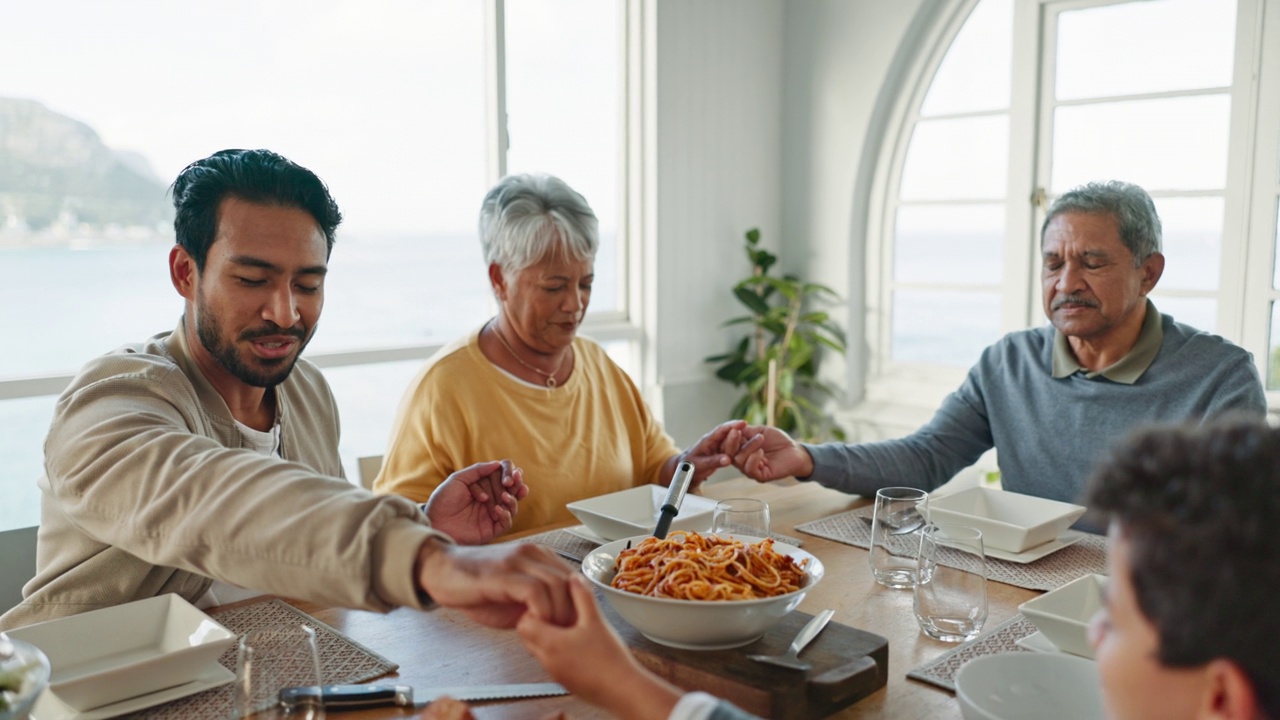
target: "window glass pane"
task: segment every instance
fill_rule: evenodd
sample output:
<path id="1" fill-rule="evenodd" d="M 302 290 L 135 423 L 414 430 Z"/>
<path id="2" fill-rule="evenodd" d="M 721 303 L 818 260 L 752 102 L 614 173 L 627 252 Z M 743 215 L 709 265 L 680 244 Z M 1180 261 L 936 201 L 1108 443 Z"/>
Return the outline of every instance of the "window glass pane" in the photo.
<path id="1" fill-rule="evenodd" d="M 1229 133 L 1229 95 L 1223 94 L 1059 107 L 1055 110 L 1053 143 L 1052 190 L 1054 195 L 1088 181 L 1118 179 L 1138 184 L 1149 191 L 1164 190 L 1218 189 L 1225 187 Z"/>
<path id="2" fill-rule="evenodd" d="M 620 3 L 603 0 L 522 0 L 505 4 L 506 90 L 509 147 L 508 172 L 548 172 L 561 178 L 585 197 L 599 219 L 601 247 L 595 266 L 596 275 L 591 310 L 612 310 L 620 308 L 616 241 L 619 222 L 622 96 L 620 85 L 621 31 Z"/>
<path id="3" fill-rule="evenodd" d="M 894 258 L 894 281 L 907 283 L 936 283 L 982 285 L 1000 284 L 1002 275 L 1005 209 L 1002 204 L 903 206 L 898 209 L 895 231 Z"/>
<path id="4" fill-rule="evenodd" d="M 6 374 L 72 370 L 92 355 L 174 326 L 182 303 L 167 282 L 166 248 L 173 240 L 164 189 L 187 163 L 225 147 L 269 147 L 316 171 L 330 186 L 346 217 L 335 246 L 326 313 L 311 350 L 419 343 L 426 336 L 452 337 L 473 326 L 486 314 L 489 295 L 474 235 L 478 208 L 484 191 L 484 5 L 467 0 L 363 2 L 359 0 L 192 0 L 180 3 L 138 0 L 128 10 L 92 0 L 0 4 L 0 156 L 0 241 L 6 249 L 4 272 L 21 278 L 23 306 L 66 310 L 17 313 L 7 301 L 0 310 L 0 334 L 29 340 L 37 332 L 46 347 L 24 359 L 7 358 Z M 426 250 L 464 241 L 468 249 L 444 254 Z"/>
<path id="5" fill-rule="evenodd" d="M 967 367 L 976 362 L 982 350 L 999 338 L 1000 299 L 998 294 L 926 291 L 898 291 L 893 293 L 891 356 L 896 361 L 927 363 Z"/>
<path id="6" fill-rule="evenodd" d="M 1272 301 L 1270 314 L 1271 318 L 1269 350 L 1266 383 L 1268 390 L 1280 390 L 1280 315 L 1276 311 L 1276 303 Z"/>
<path id="7" fill-rule="evenodd" d="M 1057 99 L 1075 99 L 1229 86 L 1232 81 L 1236 9 L 1236 0 L 1162 0 L 1155 2 L 1134 2 L 1063 12 L 1058 17 Z"/>
<path id="8" fill-rule="evenodd" d="M 412 360 L 324 369 L 324 374 L 330 385 L 339 406 L 341 428 L 340 451 L 347 477 L 353 484 L 359 484 L 358 457 L 384 454 L 390 435 L 394 414 L 413 376 L 423 367 L 425 360 Z"/>
<path id="9" fill-rule="evenodd" d="M 974 8 L 948 50 L 934 77 L 920 111 L 923 116 L 1007 109 L 1010 101 L 1013 7 L 1013 0 L 981 0 Z"/>
<path id="10" fill-rule="evenodd" d="M 1195 290 L 1214 290 L 1218 289 L 1221 254 L 1221 240 L 1224 216 L 1224 200 L 1220 197 L 1198 197 L 1188 198 L 1165 197 L 1154 199 L 1162 223 L 1163 235 L 1163 253 L 1166 259 L 1164 271 L 1157 287 L 1164 289 Z"/>
<path id="11" fill-rule="evenodd" d="M 40 493 L 36 482 L 43 474 L 43 444 L 52 418 L 56 396 L 47 396 L 0 401 L 0 443 L 0 486 L 3 490 L 3 499 L 0 503 L 0 531 L 39 524 L 39 507 Z"/>
<path id="12" fill-rule="evenodd" d="M 1273 276 L 1273 288 L 1280 288 L 1280 200 L 1277 203 L 1277 214 L 1273 218 L 1275 222 L 1276 229 L 1275 250 L 1273 261 L 1274 265 Z"/>
<path id="13" fill-rule="evenodd" d="M 1006 185 L 1009 132 L 1007 115 L 922 121 L 915 126 L 904 166 L 900 194 L 902 200 L 1004 199 L 1007 191 Z"/>
<path id="14" fill-rule="evenodd" d="M 1216 332 L 1217 302 L 1211 298 L 1173 297 L 1162 296 L 1158 291 L 1151 294 L 1150 298 L 1152 302 L 1162 314 L 1171 316 L 1177 321 L 1211 333 Z"/>

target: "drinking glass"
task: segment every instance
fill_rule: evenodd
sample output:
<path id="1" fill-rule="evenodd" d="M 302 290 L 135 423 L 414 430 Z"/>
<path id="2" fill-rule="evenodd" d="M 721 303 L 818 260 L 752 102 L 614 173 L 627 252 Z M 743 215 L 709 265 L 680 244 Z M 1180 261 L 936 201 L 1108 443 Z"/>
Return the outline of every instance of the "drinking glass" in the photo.
<path id="1" fill-rule="evenodd" d="M 919 529 L 924 526 L 927 509 L 928 495 L 924 490 L 902 487 L 890 487 L 877 490 L 873 511 L 869 560 L 874 577 L 878 583 L 891 588 L 909 588 L 915 586 L 916 562 L 919 545 Z"/>
<path id="2" fill-rule="evenodd" d="M 917 580 L 914 590 L 914 612 L 924 633 L 933 638 L 948 642 L 961 642 L 975 638 L 983 626 L 988 615 L 985 555 L 981 530 L 961 525 L 928 525 L 921 532 L 917 568 Z"/>
<path id="3" fill-rule="evenodd" d="M 713 511 L 712 532 L 721 535 L 735 534 L 762 538 L 770 536 L 770 513 L 768 505 L 765 501 L 751 498 L 732 498 L 718 502 Z"/>
<path id="4" fill-rule="evenodd" d="M 231 719 L 274 720 L 278 718 L 293 720 L 322 720 L 325 716 L 319 693 L 321 684 L 315 630 L 303 624 L 273 624 L 251 631 L 240 639 Z M 292 687 L 314 688 L 314 693 L 303 693 L 298 701 L 287 704 L 280 703 L 280 690 Z"/>

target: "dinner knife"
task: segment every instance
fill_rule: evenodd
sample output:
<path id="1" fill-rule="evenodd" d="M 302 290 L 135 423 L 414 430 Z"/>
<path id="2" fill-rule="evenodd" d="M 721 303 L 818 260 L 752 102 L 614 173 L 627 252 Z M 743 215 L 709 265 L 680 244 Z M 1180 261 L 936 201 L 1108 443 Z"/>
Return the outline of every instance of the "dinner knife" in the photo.
<path id="1" fill-rule="evenodd" d="M 665 500 L 660 510 L 658 522 L 653 534 L 657 539 L 664 539 L 668 532 L 672 520 L 678 514 L 680 506 L 689 486 L 694 470 L 693 464 L 687 461 L 681 461 L 674 473 Z"/>
<path id="2" fill-rule="evenodd" d="M 342 711 L 394 705 L 408 708 L 425 706 L 433 700 L 447 696 L 457 700 L 470 701 L 528 698 L 566 695 L 569 691 L 557 682 L 474 685 L 425 688 L 417 691 L 406 685 L 369 684 L 326 685 L 317 687 L 293 687 L 280 690 L 280 704 L 287 706 L 302 704 L 318 694 L 327 710 Z"/>

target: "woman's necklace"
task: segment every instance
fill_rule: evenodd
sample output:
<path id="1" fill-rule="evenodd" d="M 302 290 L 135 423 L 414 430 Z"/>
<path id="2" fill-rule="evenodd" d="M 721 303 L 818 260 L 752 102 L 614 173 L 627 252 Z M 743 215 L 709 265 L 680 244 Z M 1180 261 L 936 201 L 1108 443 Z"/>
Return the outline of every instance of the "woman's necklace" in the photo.
<path id="1" fill-rule="evenodd" d="M 571 347 L 560 359 L 553 371 L 549 373 L 531 365 L 523 360 L 507 342 L 494 322 L 490 320 L 490 326 L 494 334 L 503 346 L 518 363 L 530 370 L 546 378 L 545 383 L 548 389 L 554 389 L 557 385 L 556 376 L 560 371 L 565 359 L 571 351 Z"/>

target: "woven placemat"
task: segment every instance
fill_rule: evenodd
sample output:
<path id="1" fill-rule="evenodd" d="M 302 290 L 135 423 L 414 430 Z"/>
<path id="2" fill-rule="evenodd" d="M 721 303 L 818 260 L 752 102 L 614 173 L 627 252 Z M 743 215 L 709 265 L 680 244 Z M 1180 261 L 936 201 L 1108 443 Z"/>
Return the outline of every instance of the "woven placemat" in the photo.
<path id="1" fill-rule="evenodd" d="M 315 629 L 322 684 L 342 684 L 363 682 L 396 671 L 398 665 L 306 613 L 276 598 L 265 598 L 259 602 L 212 613 L 213 618 L 238 636 L 242 636 L 254 629 L 280 623 L 299 623 Z M 138 720 L 224 720 L 230 716 L 233 697 L 233 685 L 228 684 L 126 716 Z M 233 672 L 236 668 L 237 646 L 233 646 L 219 658 L 219 663 Z"/>
<path id="2" fill-rule="evenodd" d="M 1037 628 L 1020 613 L 980 637 L 955 647 L 934 660 L 908 672 L 907 677 L 929 683 L 955 693 L 955 676 L 962 665 L 977 657 L 1012 652 L 1032 652 L 1018 645 L 1017 641 L 1036 632 Z"/>
<path id="3" fill-rule="evenodd" d="M 990 557 L 986 559 L 988 579 L 1032 590 L 1053 590 L 1085 574 L 1106 574 L 1106 537 L 1088 534 L 1070 546 L 1032 562 L 1021 564 Z M 870 527 L 862 518 L 871 516 L 873 508 L 863 507 L 801 524 L 795 527 L 799 531 L 865 549 L 870 546 Z M 963 568 L 971 562 L 971 556 L 957 552 L 940 557 L 941 564 Z"/>

